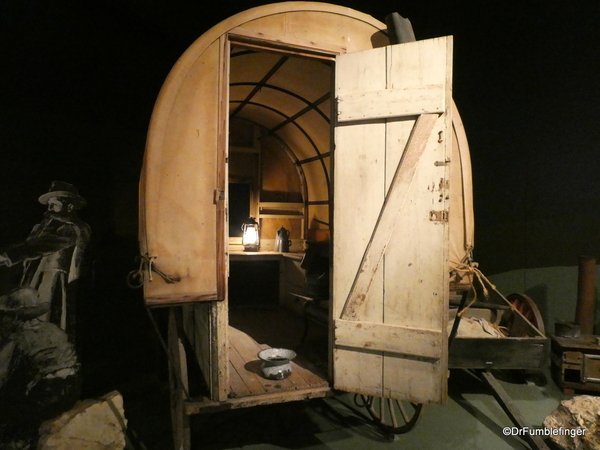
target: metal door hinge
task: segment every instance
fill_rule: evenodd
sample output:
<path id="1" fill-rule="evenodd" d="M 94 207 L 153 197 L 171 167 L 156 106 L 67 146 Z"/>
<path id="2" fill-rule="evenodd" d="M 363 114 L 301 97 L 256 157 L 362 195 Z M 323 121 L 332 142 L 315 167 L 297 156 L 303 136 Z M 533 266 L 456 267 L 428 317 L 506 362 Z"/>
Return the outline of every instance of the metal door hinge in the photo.
<path id="1" fill-rule="evenodd" d="M 216 189 L 214 190 L 213 203 L 216 204 L 220 201 L 224 201 L 225 199 L 225 192 L 222 190 Z"/>
<path id="2" fill-rule="evenodd" d="M 430 211 L 430 215 L 429 217 L 430 221 L 441 222 L 448 222 L 448 211 L 443 210 L 441 211 Z"/>

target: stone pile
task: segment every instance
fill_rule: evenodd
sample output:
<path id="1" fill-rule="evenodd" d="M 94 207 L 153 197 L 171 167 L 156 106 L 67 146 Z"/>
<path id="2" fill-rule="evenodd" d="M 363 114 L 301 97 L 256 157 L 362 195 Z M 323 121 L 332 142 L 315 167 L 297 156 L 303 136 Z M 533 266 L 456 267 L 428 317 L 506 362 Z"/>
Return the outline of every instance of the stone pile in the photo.
<path id="1" fill-rule="evenodd" d="M 127 444 L 125 435 L 127 424 L 124 414 L 122 397 L 116 390 L 96 400 L 86 400 L 78 402 L 73 408 L 56 418 L 43 423 L 40 428 L 40 437 L 37 450 L 123 450 Z"/>
<path id="2" fill-rule="evenodd" d="M 568 430 L 572 431 L 571 433 L 565 432 L 560 434 L 552 435 L 551 439 L 561 447 L 567 450 L 600 450 L 600 397 L 583 395 L 574 397 L 569 400 L 562 401 L 558 408 L 545 418 L 544 423 L 545 427 L 552 430 Z"/>

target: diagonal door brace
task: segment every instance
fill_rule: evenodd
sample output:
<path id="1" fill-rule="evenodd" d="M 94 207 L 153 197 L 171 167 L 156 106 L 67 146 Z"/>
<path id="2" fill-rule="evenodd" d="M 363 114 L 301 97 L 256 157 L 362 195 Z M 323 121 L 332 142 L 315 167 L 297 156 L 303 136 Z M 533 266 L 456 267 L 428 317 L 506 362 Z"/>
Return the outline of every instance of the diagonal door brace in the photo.
<path id="1" fill-rule="evenodd" d="M 435 114 L 423 114 L 417 119 L 407 143 L 406 148 L 395 173 L 378 218 L 349 293 L 343 308 L 340 318 L 346 320 L 359 320 L 359 311 L 365 300 L 375 275 L 395 228 L 398 217 L 415 175 L 418 163 L 425 149 L 439 115 Z"/>

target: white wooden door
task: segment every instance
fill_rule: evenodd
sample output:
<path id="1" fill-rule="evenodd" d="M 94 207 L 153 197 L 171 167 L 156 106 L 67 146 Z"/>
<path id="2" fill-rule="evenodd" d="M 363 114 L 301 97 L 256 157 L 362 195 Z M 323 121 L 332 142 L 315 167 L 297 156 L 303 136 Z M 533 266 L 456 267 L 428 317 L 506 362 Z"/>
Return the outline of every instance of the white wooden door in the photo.
<path id="1" fill-rule="evenodd" d="M 444 403 L 447 395 L 448 250 L 449 159 L 452 143 L 451 98 L 452 36 L 340 55 L 337 59 L 335 80 L 337 116 L 334 153 L 333 304 L 334 325 L 333 372 L 335 388 L 349 392 L 407 400 L 419 403 Z"/>

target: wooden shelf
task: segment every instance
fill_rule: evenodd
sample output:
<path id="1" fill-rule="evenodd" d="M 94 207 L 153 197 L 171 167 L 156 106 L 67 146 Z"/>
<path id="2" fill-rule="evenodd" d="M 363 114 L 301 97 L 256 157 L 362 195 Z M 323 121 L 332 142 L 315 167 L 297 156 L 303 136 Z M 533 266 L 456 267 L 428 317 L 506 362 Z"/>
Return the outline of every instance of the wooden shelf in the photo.
<path id="1" fill-rule="evenodd" d="M 276 219 L 280 218 L 291 219 L 304 219 L 304 203 L 275 202 L 259 202 L 259 217 L 264 218 L 271 218 Z"/>
<path id="2" fill-rule="evenodd" d="M 287 220 L 300 221 L 301 239 L 304 239 L 305 235 L 305 207 L 304 203 L 296 202 L 259 202 L 258 207 L 258 217 L 259 222 L 262 220 Z"/>
<path id="3" fill-rule="evenodd" d="M 264 212 L 260 214 L 260 218 L 267 219 L 295 219 L 300 220 L 304 218 L 304 215 L 292 214 L 267 213 L 264 213 Z"/>

